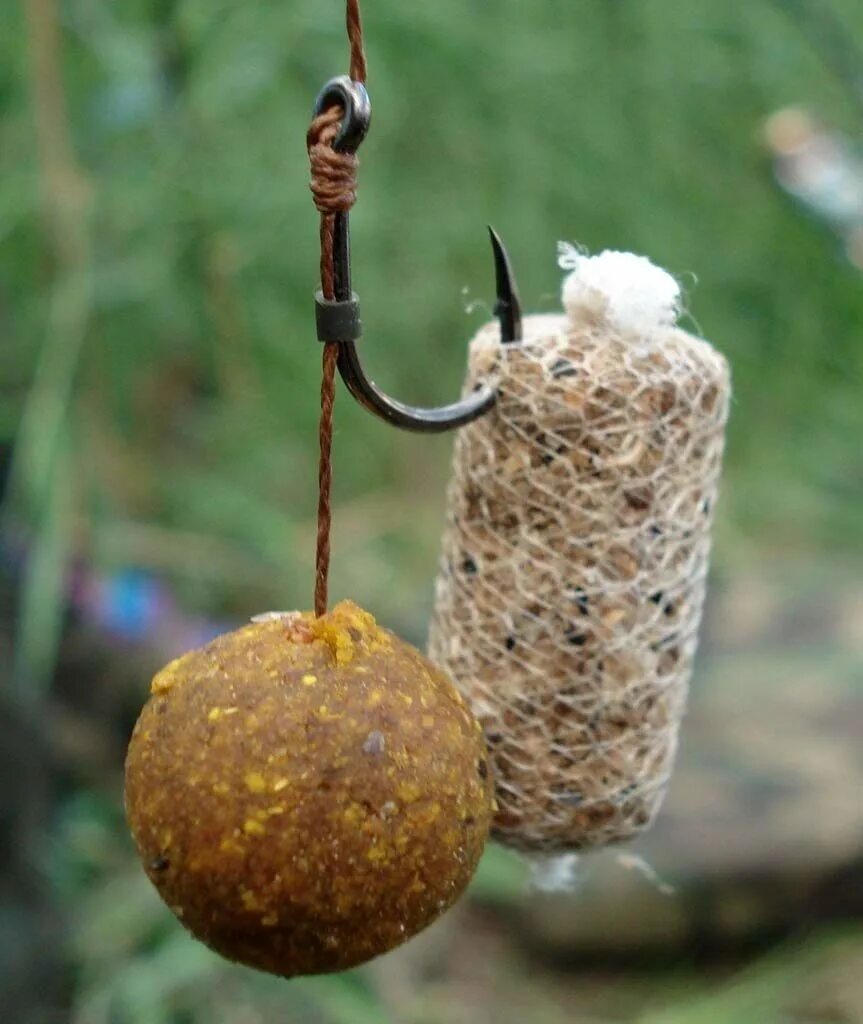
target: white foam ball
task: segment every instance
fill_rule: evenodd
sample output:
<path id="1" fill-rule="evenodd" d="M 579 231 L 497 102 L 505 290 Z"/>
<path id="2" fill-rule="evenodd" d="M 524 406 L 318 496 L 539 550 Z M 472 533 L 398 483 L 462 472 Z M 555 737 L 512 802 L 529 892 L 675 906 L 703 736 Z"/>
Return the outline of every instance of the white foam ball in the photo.
<path id="1" fill-rule="evenodd" d="M 605 251 L 596 256 L 586 256 L 567 246 L 561 246 L 560 266 L 571 271 L 564 281 L 562 292 L 563 305 L 573 322 L 585 322 L 603 316 L 621 332 L 641 334 L 663 327 L 674 326 L 681 311 L 681 292 L 677 281 L 667 272 L 644 257 L 627 252 Z"/>

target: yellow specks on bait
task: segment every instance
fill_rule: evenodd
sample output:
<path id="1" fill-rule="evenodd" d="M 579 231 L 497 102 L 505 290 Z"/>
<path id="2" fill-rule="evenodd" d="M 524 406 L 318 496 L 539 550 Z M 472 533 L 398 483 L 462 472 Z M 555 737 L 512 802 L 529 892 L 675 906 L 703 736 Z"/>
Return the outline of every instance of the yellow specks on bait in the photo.
<path id="1" fill-rule="evenodd" d="M 267 787 L 266 781 L 260 773 L 256 772 L 250 772 L 245 775 L 245 784 L 248 790 L 253 793 L 262 793 Z"/>
<path id="2" fill-rule="evenodd" d="M 208 714 L 208 721 L 214 722 L 226 716 L 236 714 L 239 709 L 236 706 L 224 708 L 218 707 L 213 707 Z"/>

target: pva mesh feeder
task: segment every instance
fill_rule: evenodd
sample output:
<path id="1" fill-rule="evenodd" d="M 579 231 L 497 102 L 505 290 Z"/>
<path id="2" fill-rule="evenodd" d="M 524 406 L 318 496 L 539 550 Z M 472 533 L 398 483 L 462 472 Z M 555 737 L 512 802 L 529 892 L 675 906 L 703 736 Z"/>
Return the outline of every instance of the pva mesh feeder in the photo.
<path id="1" fill-rule="evenodd" d="M 483 328 L 471 344 L 466 394 L 492 380 L 498 397 L 492 412 L 458 432 L 428 655 L 452 675 L 485 728 L 496 778 L 498 807 L 492 835 L 523 851 L 574 851 L 627 838 L 651 824 L 668 785 L 687 694 L 704 596 L 730 392 L 728 363 L 710 344 L 676 327 L 680 291 L 674 279 L 642 258 L 610 251 L 592 259 L 570 252 L 565 262 L 572 271 L 563 288 L 564 314 L 526 317 L 522 340 L 503 344 L 497 324 Z"/>

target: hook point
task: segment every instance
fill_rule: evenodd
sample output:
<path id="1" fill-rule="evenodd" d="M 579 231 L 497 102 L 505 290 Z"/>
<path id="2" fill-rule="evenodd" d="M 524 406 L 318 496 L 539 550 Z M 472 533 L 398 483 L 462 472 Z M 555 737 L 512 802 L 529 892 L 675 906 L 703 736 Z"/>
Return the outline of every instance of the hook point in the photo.
<path id="1" fill-rule="evenodd" d="M 521 306 L 514 274 L 507 250 L 500 236 L 492 226 L 487 225 L 493 249 L 496 281 L 496 300 L 494 312 L 500 323 L 502 343 L 507 344 L 522 340 L 523 332 Z"/>

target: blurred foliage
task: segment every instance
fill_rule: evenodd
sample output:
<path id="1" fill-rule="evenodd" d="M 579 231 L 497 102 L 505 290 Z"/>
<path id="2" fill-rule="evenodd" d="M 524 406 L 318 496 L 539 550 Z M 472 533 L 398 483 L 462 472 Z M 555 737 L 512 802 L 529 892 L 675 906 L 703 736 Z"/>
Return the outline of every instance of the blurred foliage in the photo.
<path id="1" fill-rule="evenodd" d="M 315 283 L 317 239 L 303 141 L 311 99 L 325 78 L 345 67 L 342 4 L 306 0 L 134 0 L 119 7 L 92 0 L 62 2 L 63 80 L 75 175 L 54 176 L 34 132 L 34 86 L 45 73 L 28 56 L 22 6 L 5 4 L 0 12 L 0 304 L 3 437 L 17 439 L 15 509 L 35 538 L 24 624 L 25 660 L 43 678 L 50 666 L 53 599 L 72 549 L 104 565 L 147 565 L 172 576 L 193 606 L 241 615 L 256 607 L 308 605 L 311 576 L 319 349 L 313 335 L 310 293 Z M 511 246 L 528 308 L 554 309 L 559 279 L 553 248 L 558 239 L 645 252 L 683 278 L 697 325 L 733 360 L 736 390 L 724 518 L 737 531 L 810 544 L 847 544 L 859 540 L 863 286 L 826 234 L 805 219 L 774 189 L 760 143 L 761 120 L 778 106 L 803 99 L 829 120 L 854 132 L 856 107 L 842 82 L 778 1 L 726 6 L 702 0 L 671 6 L 658 0 L 509 0 L 412 5 L 380 0 L 365 11 L 376 125 L 363 149 L 361 195 L 354 219 L 356 282 L 364 298 L 367 362 L 383 384 L 406 398 L 437 403 L 458 389 L 466 340 L 488 311 L 486 304 L 466 316 L 464 299 L 491 296 L 490 261 L 482 226 L 495 222 Z M 335 592 L 362 600 L 409 634 L 419 636 L 428 605 L 450 440 L 400 436 L 369 418 L 342 395 L 338 406 Z M 832 4 L 851 33 L 863 34 L 863 9 L 853 0 Z"/>
<path id="2" fill-rule="evenodd" d="M 0 440 L 16 449 L 5 525 L 24 532 L 31 549 L 21 594 L 17 670 L 22 694 L 35 703 L 50 679 L 60 633 L 65 579 L 73 555 L 108 569 L 139 566 L 171 579 L 184 603 L 218 617 L 244 617 L 265 607 L 308 607 L 312 586 L 319 364 L 311 300 L 317 265 L 317 219 L 309 196 L 304 136 L 317 88 L 347 65 L 341 3 L 314 0 L 58 0 L 62 50 L 54 69 L 42 59 L 47 0 L 0 5 Z M 859 138 L 859 107 L 828 50 L 815 46 L 800 3 L 637 0 L 438 0 L 430 4 L 368 0 L 365 15 L 376 122 L 362 153 L 360 200 L 354 214 L 355 280 L 363 297 L 367 364 L 382 385 L 405 399 L 434 403 L 450 399 L 460 386 L 466 340 L 490 313 L 491 265 L 483 225 L 495 223 L 511 248 L 527 309 L 557 307 L 556 241 L 644 252 L 679 276 L 687 288 L 692 323 L 732 359 L 736 388 L 721 529 L 721 553 L 748 551 L 750 543 L 861 549 L 863 283 L 824 229 L 802 216 L 775 188 L 760 142 L 763 119 L 781 105 L 804 101 L 824 120 Z M 248 977 L 187 940 L 130 865 L 116 803 L 70 802 L 45 866 L 73 916 L 78 1024 L 186 1024 L 297 1019 L 358 1024 L 389 1019 L 366 973 L 290 985 Z M 420 641 L 428 608 L 451 440 L 403 436 L 369 418 L 341 393 L 337 407 L 334 594 L 355 597 L 408 637 Z M 761 1016 L 736 1015 L 737 993 L 644 1019 L 653 1022 L 779 1020 L 781 975 L 770 965 L 744 983 L 760 994 Z M 479 897 L 503 902 L 521 886 L 521 866 L 493 852 L 476 883 Z M 849 37 L 863 37 L 860 0 L 830 0 Z"/>
<path id="3" fill-rule="evenodd" d="M 442 942 L 445 946 L 418 975 L 405 949 L 373 966 L 341 975 L 284 982 L 227 963 L 187 937 L 130 857 L 129 843 L 114 803 L 90 797 L 70 800 L 46 855 L 46 868 L 71 912 L 71 938 L 79 973 L 74 1008 L 64 1024 L 265 1024 L 277 1020 L 289 1024 L 486 1024 L 560 1024 L 629 1021 L 642 1024 L 813 1024 L 817 1021 L 853 1024 L 863 1007 L 863 930 L 858 926 L 826 926 L 798 934 L 773 951 L 756 955 L 743 967 L 734 961 L 707 969 L 681 955 L 612 972 L 590 965 L 577 972 L 563 972 L 526 957 L 516 958 L 504 947 L 485 947 L 480 937 L 465 936 L 462 950 L 455 950 L 452 928 Z M 473 896 L 503 908 L 524 898 L 524 865 L 514 854 L 490 846 L 473 887 Z M 459 968 L 465 954 L 479 961 L 465 976 Z M 389 973 L 382 968 L 387 961 L 396 961 Z M 405 979 L 394 987 L 392 977 Z"/>
<path id="4" fill-rule="evenodd" d="M 800 937 L 741 971 L 729 981 L 711 991 L 695 994 L 681 985 L 682 992 L 669 1007 L 646 1013 L 638 1018 L 639 1024 L 782 1024 L 786 1022 L 851 1021 L 858 1019 L 860 991 L 859 969 L 863 958 L 863 937 L 858 929 L 832 929 Z"/>

